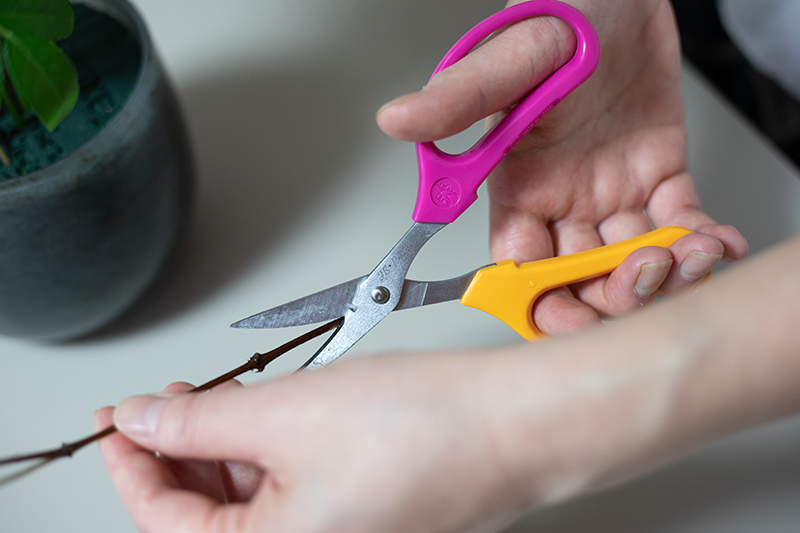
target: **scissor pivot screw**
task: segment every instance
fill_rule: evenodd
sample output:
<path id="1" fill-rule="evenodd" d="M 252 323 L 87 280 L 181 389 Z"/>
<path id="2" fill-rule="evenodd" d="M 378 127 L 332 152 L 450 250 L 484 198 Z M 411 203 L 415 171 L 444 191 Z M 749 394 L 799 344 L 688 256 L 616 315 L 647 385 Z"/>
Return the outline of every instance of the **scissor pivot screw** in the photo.
<path id="1" fill-rule="evenodd" d="M 390 295 L 390 291 L 386 287 L 380 286 L 375 288 L 371 293 L 372 300 L 376 303 L 380 304 L 384 304 L 389 301 Z"/>

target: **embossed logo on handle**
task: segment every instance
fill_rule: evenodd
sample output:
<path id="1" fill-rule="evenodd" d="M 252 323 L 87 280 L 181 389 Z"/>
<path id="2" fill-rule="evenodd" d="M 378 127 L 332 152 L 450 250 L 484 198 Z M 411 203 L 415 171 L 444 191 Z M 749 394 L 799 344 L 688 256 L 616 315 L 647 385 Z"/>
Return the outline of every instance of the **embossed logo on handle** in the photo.
<path id="1" fill-rule="evenodd" d="M 457 181 L 450 178 L 444 177 L 435 182 L 431 188 L 431 197 L 432 201 L 437 207 L 444 208 L 450 208 L 458 204 L 461 199 L 461 188 Z"/>

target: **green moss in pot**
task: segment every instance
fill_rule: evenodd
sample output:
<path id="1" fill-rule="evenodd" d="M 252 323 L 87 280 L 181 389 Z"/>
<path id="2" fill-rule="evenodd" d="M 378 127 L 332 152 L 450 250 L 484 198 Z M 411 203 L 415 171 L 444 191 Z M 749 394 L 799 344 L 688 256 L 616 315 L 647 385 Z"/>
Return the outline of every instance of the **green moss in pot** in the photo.
<path id="1" fill-rule="evenodd" d="M 169 265 L 186 230 L 191 208 L 193 169 L 189 145 L 179 106 L 142 20 L 127 0 L 85 0 L 71 4 L 63 0 L 3 0 L 0 10 L 0 37 L 4 66 L 3 105 L 0 109 L 0 144 L 6 164 L 0 165 L 0 334 L 38 339 L 63 340 L 83 336 L 110 322 L 128 309 Z M 62 101 L 45 110 L 37 109 L 22 80 L 15 88 L 13 72 L 15 57 L 13 47 L 31 40 L 26 28 L 18 28 L 27 11 L 63 21 L 65 4 L 75 28 L 67 38 L 50 37 L 74 66 L 80 91 L 71 92 L 67 73 L 46 74 L 48 65 L 60 62 L 54 56 L 35 64 L 49 83 L 33 82 L 33 88 Z M 34 69 L 16 67 L 29 75 Z"/>

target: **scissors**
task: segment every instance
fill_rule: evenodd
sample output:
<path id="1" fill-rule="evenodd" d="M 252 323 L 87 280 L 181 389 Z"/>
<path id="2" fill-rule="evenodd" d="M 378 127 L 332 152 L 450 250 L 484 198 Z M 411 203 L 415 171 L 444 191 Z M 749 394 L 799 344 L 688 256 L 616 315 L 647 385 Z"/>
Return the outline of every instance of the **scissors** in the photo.
<path id="1" fill-rule="evenodd" d="M 577 38 L 576 52 L 570 61 L 517 103 L 509 113 L 469 149 L 459 154 L 449 154 L 439 150 L 433 142 L 416 143 L 419 174 L 419 182 L 412 226 L 383 259 L 368 275 L 351 280 L 246 318 L 231 325 L 236 328 L 280 328 L 310 324 L 342 318 L 341 326 L 303 367 L 312 369 L 325 366 L 336 360 L 393 311 L 454 300 L 489 313 L 503 321 L 525 338 L 531 340 L 542 336 L 533 319 L 533 306 L 538 297 L 548 290 L 607 274 L 613 270 L 633 251 L 644 246 L 667 246 L 691 231 L 678 227 L 665 227 L 629 240 L 574 254 L 521 264 L 508 260 L 485 266 L 450 280 L 423 282 L 406 279 L 407 272 L 421 248 L 440 230 L 458 218 L 477 198 L 477 189 L 508 152 L 551 110 L 567 95 L 592 75 L 598 63 L 600 54 L 599 41 L 591 25 L 576 8 L 553 0 L 534 0 L 504 9 L 479 23 L 454 44 L 435 69 L 432 77 L 464 57 L 491 34 L 514 22 L 542 15 L 556 16 L 570 25 Z"/>

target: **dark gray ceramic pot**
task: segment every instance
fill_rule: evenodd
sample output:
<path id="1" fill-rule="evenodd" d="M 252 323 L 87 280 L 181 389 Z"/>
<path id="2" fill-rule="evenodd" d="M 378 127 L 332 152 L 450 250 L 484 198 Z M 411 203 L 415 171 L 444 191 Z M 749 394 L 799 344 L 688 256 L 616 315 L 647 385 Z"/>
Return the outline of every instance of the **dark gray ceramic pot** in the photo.
<path id="1" fill-rule="evenodd" d="M 169 263 L 185 231 L 190 211 L 193 171 L 190 150 L 180 110 L 142 20 L 125 0 L 84 0 L 86 4 L 108 13 L 129 29 L 141 46 L 142 63 L 134 87 L 124 106 L 95 137 L 64 159 L 33 173 L 0 183 L 0 334 L 50 340 L 64 340 L 86 335 L 111 321 L 132 305 Z"/>

